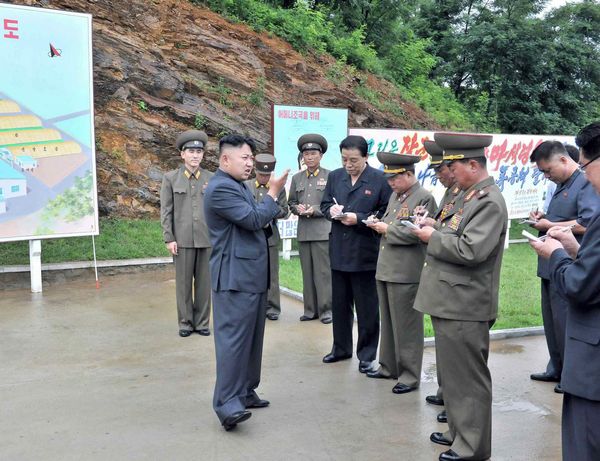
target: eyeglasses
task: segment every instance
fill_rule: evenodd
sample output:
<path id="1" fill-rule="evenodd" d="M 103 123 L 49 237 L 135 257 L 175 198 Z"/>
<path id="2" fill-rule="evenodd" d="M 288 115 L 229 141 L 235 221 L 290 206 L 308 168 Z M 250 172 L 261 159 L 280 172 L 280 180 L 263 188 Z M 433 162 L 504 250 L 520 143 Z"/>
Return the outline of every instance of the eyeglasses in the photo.
<path id="1" fill-rule="evenodd" d="M 585 170 L 589 165 L 600 157 L 595 157 L 595 158 L 582 165 L 579 167 L 581 171 L 585 171 Z"/>

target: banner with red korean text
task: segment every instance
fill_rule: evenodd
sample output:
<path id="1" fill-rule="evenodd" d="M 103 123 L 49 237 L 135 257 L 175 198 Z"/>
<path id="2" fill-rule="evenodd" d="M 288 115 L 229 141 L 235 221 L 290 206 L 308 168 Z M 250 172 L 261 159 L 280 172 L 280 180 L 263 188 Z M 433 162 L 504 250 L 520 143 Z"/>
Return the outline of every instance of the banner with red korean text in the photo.
<path id="1" fill-rule="evenodd" d="M 530 153 L 544 140 L 555 140 L 565 143 L 575 144 L 572 136 L 494 134 L 492 145 L 485 149 L 488 162 L 488 171 L 493 176 L 505 199 L 510 219 L 526 218 L 531 210 L 542 207 L 549 180 L 529 161 Z M 421 184 L 433 193 L 438 201 L 443 194 L 444 188 L 437 180 L 432 169 L 427 169 L 429 162 L 428 156 L 423 146 L 424 140 L 433 140 L 434 131 L 383 129 L 363 129 L 351 128 L 348 133 L 363 136 L 369 144 L 369 164 L 376 168 L 382 168 L 376 157 L 378 151 L 392 152 L 418 155 L 423 160 L 417 164 L 416 173 Z"/>

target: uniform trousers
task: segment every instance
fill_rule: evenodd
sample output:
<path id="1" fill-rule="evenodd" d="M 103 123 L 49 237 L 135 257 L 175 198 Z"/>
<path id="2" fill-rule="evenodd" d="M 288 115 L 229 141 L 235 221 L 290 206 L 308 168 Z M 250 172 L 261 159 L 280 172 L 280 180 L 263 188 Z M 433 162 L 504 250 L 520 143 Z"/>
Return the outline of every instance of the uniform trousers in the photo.
<path id="1" fill-rule="evenodd" d="M 558 293 L 550 280 L 541 278 L 541 301 L 544 330 L 550 357 L 547 367 L 546 372 L 551 375 L 561 377 L 564 354 L 567 312 L 569 304 L 567 300 Z"/>
<path id="2" fill-rule="evenodd" d="M 331 274 L 329 254 L 329 241 L 305 241 L 298 243 L 303 282 L 304 315 L 313 318 L 318 316 L 323 319 L 331 317 L 332 290 L 331 285 Z"/>
<path id="3" fill-rule="evenodd" d="M 269 257 L 270 283 L 267 298 L 267 313 L 271 313 L 280 314 L 281 312 L 280 292 L 279 283 L 279 253 L 278 246 L 268 246 Z"/>
<path id="4" fill-rule="evenodd" d="M 443 377 L 445 407 L 447 412 L 449 429 L 444 433 L 444 437 L 452 442 L 452 450 L 465 460 L 487 460 L 491 455 L 492 403 L 492 388 L 491 375 L 487 364 L 489 352 L 489 322 L 451 320 L 432 316 L 438 361 L 437 366 Z"/>
<path id="5" fill-rule="evenodd" d="M 565 392 L 563 399 L 562 426 L 562 447 L 563 461 L 593 461 L 600 460 L 600 401 L 594 401 L 579 397 Z"/>
<path id="6" fill-rule="evenodd" d="M 376 356 L 379 337 L 379 315 L 378 302 L 375 279 L 375 270 L 369 271 L 352 272 L 332 270 L 332 309 L 333 331 L 333 345 L 332 352 L 334 356 L 351 356 L 353 348 L 352 331 L 354 318 L 353 305 L 355 309 L 358 323 L 358 337 L 356 350 L 359 361 L 373 361 Z"/>
<path id="7" fill-rule="evenodd" d="M 424 343 L 423 320 L 423 313 L 412 308 L 418 289 L 418 283 L 395 283 L 376 280 L 381 320 L 381 334 L 379 355 L 380 371 L 385 376 L 397 378 L 399 382 L 414 388 L 419 387 L 421 374 Z"/>
<path id="8" fill-rule="evenodd" d="M 245 409 L 247 400 L 257 397 L 254 391 L 260 384 L 263 342 L 265 323 L 266 292 L 260 293 L 252 293 L 233 291 L 213 291 L 214 307 L 213 317 L 216 363 L 216 381 L 213 402 L 213 407 L 221 422 L 228 416 L 234 413 Z"/>
<path id="9" fill-rule="evenodd" d="M 209 264 L 209 260 L 211 252 L 211 248 L 183 248 L 179 247 L 177 255 L 173 256 L 176 274 L 176 298 L 179 326 L 180 330 L 192 331 L 209 327 L 211 299 L 211 290 Z"/>

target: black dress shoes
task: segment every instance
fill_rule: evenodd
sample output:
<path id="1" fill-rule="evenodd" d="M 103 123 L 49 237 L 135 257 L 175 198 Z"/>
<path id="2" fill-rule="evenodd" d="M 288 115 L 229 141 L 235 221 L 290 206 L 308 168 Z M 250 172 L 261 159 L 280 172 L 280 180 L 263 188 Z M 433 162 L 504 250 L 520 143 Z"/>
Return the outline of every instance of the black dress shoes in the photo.
<path id="1" fill-rule="evenodd" d="M 444 437 L 442 432 L 432 432 L 430 436 L 430 440 L 435 443 L 437 444 L 449 446 L 452 445 L 452 442 Z"/>
<path id="2" fill-rule="evenodd" d="M 270 401 L 263 399 L 255 399 L 249 402 L 246 403 L 246 409 L 251 408 L 264 408 L 270 405 Z"/>
<path id="3" fill-rule="evenodd" d="M 321 319 L 321 323 L 326 324 L 331 324 L 332 322 L 332 318 L 330 317 L 325 317 Z"/>
<path id="4" fill-rule="evenodd" d="M 464 461 L 465 459 L 461 457 L 456 453 L 452 450 L 448 450 L 445 452 L 441 453 L 439 457 L 439 461 Z"/>
<path id="5" fill-rule="evenodd" d="M 554 388 L 554 392 L 559 394 L 563 394 L 564 392 L 562 388 L 561 383 L 558 383 Z"/>
<path id="6" fill-rule="evenodd" d="M 266 316 L 269 320 L 275 321 L 278 320 L 279 316 L 279 314 L 275 313 L 267 313 Z"/>
<path id="7" fill-rule="evenodd" d="M 435 395 L 427 395 L 425 399 L 427 403 L 435 405 L 443 406 L 444 405 L 444 401 L 443 399 L 438 397 Z"/>
<path id="8" fill-rule="evenodd" d="M 381 368 L 378 369 L 373 371 L 368 371 L 366 374 L 367 377 L 377 379 L 394 379 L 390 376 L 388 376 L 382 373 L 381 372 Z"/>
<path id="9" fill-rule="evenodd" d="M 402 394 L 410 392 L 416 389 L 415 387 L 411 387 L 405 384 L 401 383 L 398 383 L 393 387 L 392 392 L 396 394 Z"/>
<path id="10" fill-rule="evenodd" d="M 210 336 L 210 330 L 207 328 L 202 328 L 195 331 L 202 336 Z"/>
<path id="11" fill-rule="evenodd" d="M 336 356 L 332 353 L 330 353 L 325 356 L 322 358 L 323 363 L 333 363 L 344 360 L 349 359 L 353 356 L 351 355 Z"/>
<path id="12" fill-rule="evenodd" d="M 189 337 L 192 333 L 192 331 L 188 330 L 179 330 L 179 336 L 182 337 Z"/>
<path id="13" fill-rule="evenodd" d="M 436 418 L 439 423 L 447 423 L 447 414 L 446 409 L 438 414 Z"/>
<path id="14" fill-rule="evenodd" d="M 367 373 L 371 371 L 373 371 L 373 362 L 371 361 L 360 361 L 359 364 L 358 369 L 360 373 Z"/>
<path id="15" fill-rule="evenodd" d="M 552 375 L 545 372 L 541 373 L 535 373 L 530 375 L 530 379 L 537 381 L 550 382 L 560 382 L 560 376 Z"/>
<path id="16" fill-rule="evenodd" d="M 302 315 L 299 320 L 302 321 L 309 321 L 314 320 L 318 318 L 318 316 L 316 316 L 310 317 L 306 315 Z"/>
<path id="17" fill-rule="evenodd" d="M 222 425 L 227 432 L 233 429 L 240 423 L 250 418 L 252 414 L 251 412 L 246 410 L 242 410 L 234 413 L 228 416 L 223 420 Z"/>

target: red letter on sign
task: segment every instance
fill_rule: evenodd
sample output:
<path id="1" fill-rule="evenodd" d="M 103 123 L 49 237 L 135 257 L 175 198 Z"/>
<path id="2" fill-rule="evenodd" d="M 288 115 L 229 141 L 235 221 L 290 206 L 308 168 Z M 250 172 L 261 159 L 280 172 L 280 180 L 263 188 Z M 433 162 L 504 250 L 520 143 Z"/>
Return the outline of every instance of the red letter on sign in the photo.
<path id="1" fill-rule="evenodd" d="M 4 30 L 9 32 L 8 34 L 4 34 L 4 38 L 17 39 L 19 38 L 19 36 L 15 34 L 14 33 L 14 32 L 18 32 L 18 20 L 4 19 Z"/>

